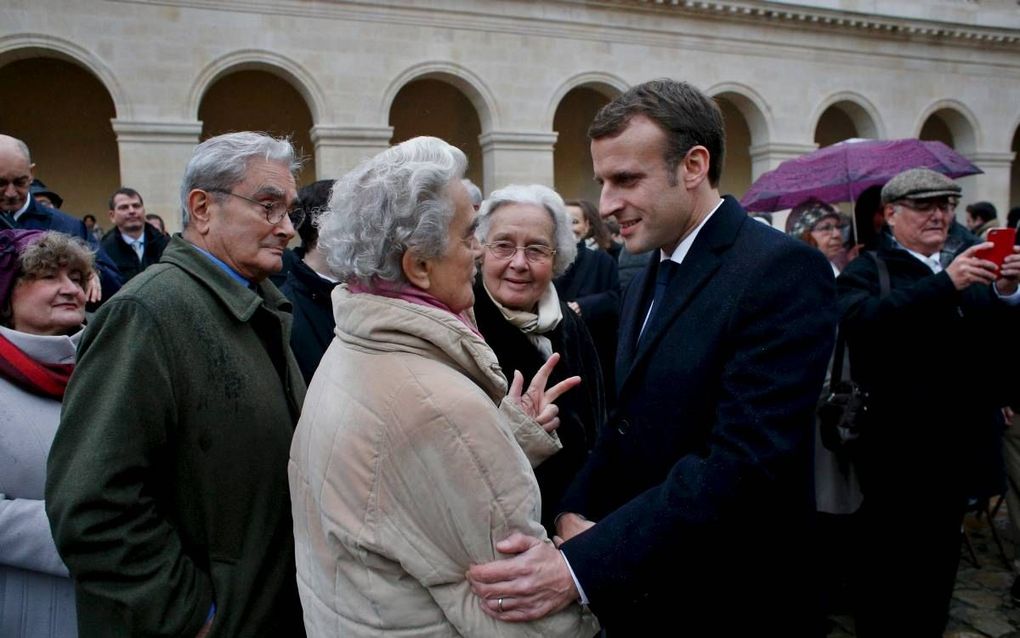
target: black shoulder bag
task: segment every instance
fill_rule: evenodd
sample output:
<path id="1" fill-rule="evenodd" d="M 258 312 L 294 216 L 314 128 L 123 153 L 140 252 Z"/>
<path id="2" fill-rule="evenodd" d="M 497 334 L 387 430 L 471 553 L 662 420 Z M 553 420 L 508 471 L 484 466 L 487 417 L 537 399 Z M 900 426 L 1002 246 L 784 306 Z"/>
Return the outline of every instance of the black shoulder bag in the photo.
<path id="1" fill-rule="evenodd" d="M 819 402 L 817 412 L 822 443 L 828 449 L 839 454 L 850 453 L 865 426 L 868 417 L 869 401 L 868 393 L 851 378 L 843 379 L 843 366 L 846 353 L 846 341 L 843 329 L 838 327 L 829 391 Z M 875 260 L 877 266 L 881 299 L 888 296 L 891 288 L 887 265 L 875 252 L 869 251 L 865 253 Z"/>

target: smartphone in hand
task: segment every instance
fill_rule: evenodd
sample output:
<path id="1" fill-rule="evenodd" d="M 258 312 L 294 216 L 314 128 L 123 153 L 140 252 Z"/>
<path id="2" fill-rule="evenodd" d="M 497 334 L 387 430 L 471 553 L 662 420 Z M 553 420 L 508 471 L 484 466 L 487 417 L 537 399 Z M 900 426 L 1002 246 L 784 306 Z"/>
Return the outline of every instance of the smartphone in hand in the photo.
<path id="1" fill-rule="evenodd" d="M 1007 255 L 1013 254 L 1013 248 L 1016 241 L 1016 228 L 997 228 L 989 231 L 987 240 L 995 244 L 992 248 L 980 250 L 975 253 L 976 257 L 994 262 L 1000 269 Z"/>

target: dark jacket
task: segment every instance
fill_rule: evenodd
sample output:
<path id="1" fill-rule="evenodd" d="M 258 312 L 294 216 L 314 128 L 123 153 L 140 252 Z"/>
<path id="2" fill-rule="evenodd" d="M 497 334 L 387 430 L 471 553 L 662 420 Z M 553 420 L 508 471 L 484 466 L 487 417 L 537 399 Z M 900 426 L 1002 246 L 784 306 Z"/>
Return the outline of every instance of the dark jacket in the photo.
<path id="1" fill-rule="evenodd" d="M 638 341 L 654 288 L 658 263 L 636 275 L 624 298 L 617 365 L 618 405 L 610 414 L 590 457 L 561 504 L 562 511 L 577 512 L 598 524 L 560 546 L 604 627 L 623 636 L 701 636 L 804 635 L 804 626 L 812 622 L 811 580 L 807 577 L 814 501 L 813 470 L 814 411 L 834 339 L 836 319 L 833 271 L 820 252 L 749 218 L 735 199 L 728 197 L 702 228 Z"/>
<path id="2" fill-rule="evenodd" d="M 331 293 L 336 284 L 323 279 L 301 260 L 293 262 L 281 291 L 293 304 L 293 322 L 290 341 L 291 347 L 306 383 L 310 383 L 312 377 L 325 351 L 334 337 L 335 321 L 331 299 Z"/>
<path id="3" fill-rule="evenodd" d="M 563 275 L 553 281 L 562 303 L 574 301 L 581 307 L 581 316 L 595 344 L 602 367 L 604 384 L 607 390 L 607 400 L 610 407 L 614 406 L 615 386 L 614 365 L 616 353 L 620 312 L 620 293 L 617 263 L 607 252 L 587 248 L 583 242 L 578 242 L 576 259 Z"/>
<path id="4" fill-rule="evenodd" d="M 297 588 L 287 468 L 289 447 L 306 388 L 288 345 L 291 304 L 267 281 L 255 291 L 239 284 L 186 241 L 175 236 L 163 254 L 163 260 L 135 278 L 96 314 L 79 346 L 78 363 L 67 390 L 62 419 L 48 459 L 46 506 L 56 544 L 76 584 L 79 636 L 194 636 L 205 622 L 213 602 L 217 609 L 210 636 L 300 636 L 304 634 Z"/>
<path id="5" fill-rule="evenodd" d="M 573 375 L 581 375 L 582 383 L 559 398 L 556 403 L 559 408 L 560 426 L 556 431 L 563 445 L 562 449 L 535 469 L 542 497 L 542 522 L 552 534 L 555 530 L 553 522 L 560 499 L 595 444 L 599 427 L 605 419 L 605 402 L 600 365 L 594 343 L 580 318 L 561 301 L 562 322 L 555 329 L 545 334 L 550 340 L 554 352 L 560 353 L 561 357 L 549 380 L 547 388 Z M 483 287 L 479 278 L 474 290 L 475 298 L 474 311 L 479 330 L 496 355 L 505 376 L 512 382 L 514 370 L 520 370 L 527 385 L 546 359 L 521 331 L 506 320 Z"/>
<path id="6" fill-rule="evenodd" d="M 161 233 L 151 224 L 145 223 L 144 228 L 144 251 L 142 261 L 139 260 L 135 251 L 124 239 L 120 229 L 115 227 L 105 234 L 100 244 L 113 261 L 120 273 L 125 283 L 150 266 L 158 262 L 170 238 Z"/>
<path id="7" fill-rule="evenodd" d="M 971 346 L 968 335 L 1007 334 L 1016 327 L 1020 311 L 995 298 L 990 285 L 975 285 L 958 292 L 946 271 L 936 274 L 904 250 L 895 247 L 889 235 L 883 235 L 878 253 L 888 267 L 892 293 L 880 299 L 877 266 L 872 258 L 859 258 L 850 263 L 837 280 L 840 302 L 854 379 L 868 390 L 872 399 L 868 432 L 862 439 L 867 500 L 867 483 L 890 485 L 924 474 L 926 490 L 961 496 L 983 496 L 1000 491 L 1003 479 L 999 446 L 1004 422 L 999 409 L 1010 402 L 1009 376 L 993 373 L 1001 367 L 997 348 Z M 944 391 L 951 392 L 951 399 L 933 388 L 934 376 L 945 381 Z"/>

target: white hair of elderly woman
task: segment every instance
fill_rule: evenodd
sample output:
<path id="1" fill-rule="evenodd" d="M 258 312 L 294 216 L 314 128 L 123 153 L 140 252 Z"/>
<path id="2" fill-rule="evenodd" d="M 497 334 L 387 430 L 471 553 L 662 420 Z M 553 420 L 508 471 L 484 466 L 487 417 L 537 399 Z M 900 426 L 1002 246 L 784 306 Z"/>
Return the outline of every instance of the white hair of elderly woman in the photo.
<path id="1" fill-rule="evenodd" d="M 545 209 L 552 219 L 554 226 L 553 247 L 556 251 L 553 267 L 554 277 L 563 274 L 575 260 L 577 250 L 576 243 L 566 212 L 564 200 L 551 188 L 538 184 L 510 185 L 492 192 L 488 199 L 484 200 L 479 211 L 476 235 L 480 242 L 485 242 L 492 220 L 492 214 L 505 205 L 514 204 L 530 204 Z"/>
<path id="2" fill-rule="evenodd" d="M 449 184 L 461 179 L 467 167 L 467 159 L 463 152 L 440 139 L 432 137 L 417 137 L 390 148 L 367 160 L 336 182 L 327 210 L 318 218 L 319 246 L 332 270 L 342 282 L 354 276 L 367 285 L 373 277 L 389 282 L 406 282 L 400 261 L 405 250 L 412 248 L 424 259 L 436 258 L 445 253 L 449 226 L 454 214 L 454 204 L 448 192 Z"/>

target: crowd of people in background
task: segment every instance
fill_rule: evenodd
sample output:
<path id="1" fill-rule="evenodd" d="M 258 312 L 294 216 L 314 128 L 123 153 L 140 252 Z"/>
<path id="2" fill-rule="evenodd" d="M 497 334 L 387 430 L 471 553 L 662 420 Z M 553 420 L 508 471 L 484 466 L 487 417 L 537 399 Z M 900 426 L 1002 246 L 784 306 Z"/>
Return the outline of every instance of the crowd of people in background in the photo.
<path id="1" fill-rule="evenodd" d="M 725 141 L 721 114 L 712 99 L 685 82 L 658 80 L 635 86 L 600 110 L 588 131 L 600 202 L 571 199 L 539 184 L 515 184 L 485 194 L 467 179 L 465 153 L 436 137 L 413 138 L 366 160 L 349 173 L 296 188 L 302 163 L 288 140 L 250 131 L 220 135 L 197 145 L 181 183 L 182 232 L 170 235 L 139 192 L 125 185 L 108 197 L 109 230 L 63 212 L 61 195 L 37 180 L 26 143 L 0 134 L 0 634 L 7 636 L 488 636 L 826 635 L 828 612 L 851 611 L 859 636 L 940 636 L 946 624 L 965 510 L 1003 492 L 1020 529 L 1020 389 L 1000 349 L 970 347 L 975 337 L 1007 334 L 1020 317 L 1020 248 L 992 260 L 994 229 L 1020 226 L 1020 207 L 1002 222 L 989 201 L 966 204 L 965 226 L 954 215 L 964 193 L 954 180 L 927 169 L 911 169 L 862 193 L 850 218 L 831 203 L 811 198 L 790 210 L 783 233 L 718 190 Z M 860 431 L 825 431 L 816 409 L 840 379 L 853 379 L 868 399 Z"/>

